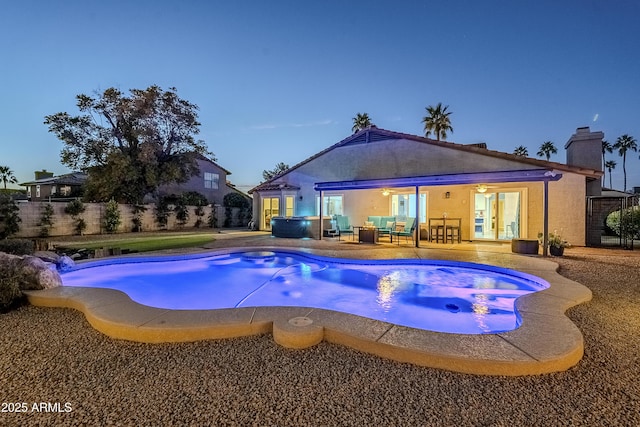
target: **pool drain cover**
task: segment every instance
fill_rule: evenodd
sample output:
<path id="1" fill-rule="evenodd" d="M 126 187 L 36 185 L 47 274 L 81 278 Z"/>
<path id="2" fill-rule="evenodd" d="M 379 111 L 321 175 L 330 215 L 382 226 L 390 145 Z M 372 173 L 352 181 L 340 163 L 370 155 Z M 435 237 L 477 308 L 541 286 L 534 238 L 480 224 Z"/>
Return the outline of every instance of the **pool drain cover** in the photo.
<path id="1" fill-rule="evenodd" d="M 449 303 L 445 305 L 445 308 L 451 312 L 459 312 L 460 310 L 459 306 L 455 304 L 451 303 Z"/>

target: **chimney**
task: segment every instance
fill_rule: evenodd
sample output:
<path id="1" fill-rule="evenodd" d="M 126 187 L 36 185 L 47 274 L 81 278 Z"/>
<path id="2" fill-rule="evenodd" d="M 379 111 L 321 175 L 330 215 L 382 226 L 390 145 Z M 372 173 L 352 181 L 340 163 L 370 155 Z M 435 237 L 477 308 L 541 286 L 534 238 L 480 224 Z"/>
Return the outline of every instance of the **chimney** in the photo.
<path id="1" fill-rule="evenodd" d="M 52 178 L 54 174 L 51 172 L 49 172 L 45 169 L 41 170 L 43 171 L 35 171 L 35 180 L 45 179 L 48 178 Z"/>
<path id="2" fill-rule="evenodd" d="M 565 145 L 566 155 L 566 164 L 570 166 L 576 166 L 601 171 L 603 167 L 602 162 L 602 142 L 605 134 L 601 131 L 591 132 L 589 127 L 579 127 Z M 587 195 L 601 195 L 601 186 L 600 180 L 587 180 Z"/>

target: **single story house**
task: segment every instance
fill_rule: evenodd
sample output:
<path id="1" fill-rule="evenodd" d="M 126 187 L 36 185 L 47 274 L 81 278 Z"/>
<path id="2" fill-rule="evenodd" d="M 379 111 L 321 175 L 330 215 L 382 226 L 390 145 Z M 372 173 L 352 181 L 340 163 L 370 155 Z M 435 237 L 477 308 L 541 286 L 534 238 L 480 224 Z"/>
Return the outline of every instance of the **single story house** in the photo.
<path id="1" fill-rule="evenodd" d="M 351 225 L 363 225 L 369 216 L 417 217 L 421 238 L 427 238 L 430 232 L 428 220 L 446 217 L 460 222 L 461 239 L 469 241 L 507 241 L 515 237 L 536 239 L 539 233 L 557 230 L 573 245 L 585 245 L 585 205 L 587 196 L 600 194 L 602 132 L 592 132 L 587 128 L 579 128 L 566 144 L 567 164 L 553 162 L 490 150 L 483 144 L 464 145 L 386 130 L 372 126 L 348 137 L 250 190 L 253 195 L 253 218 L 257 229 L 270 230 L 272 217 L 304 217 L 317 219 L 313 236 L 321 239 L 329 218 L 335 215 L 348 216 Z"/>

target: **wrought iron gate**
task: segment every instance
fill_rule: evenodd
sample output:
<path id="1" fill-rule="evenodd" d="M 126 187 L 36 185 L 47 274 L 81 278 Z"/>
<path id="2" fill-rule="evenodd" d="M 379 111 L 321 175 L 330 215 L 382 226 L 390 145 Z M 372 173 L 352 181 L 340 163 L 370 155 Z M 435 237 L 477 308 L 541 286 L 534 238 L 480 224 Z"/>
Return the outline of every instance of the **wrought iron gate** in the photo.
<path id="1" fill-rule="evenodd" d="M 627 249 L 633 249 L 634 245 L 634 237 L 637 239 L 637 236 L 631 236 L 628 229 L 628 223 L 625 221 L 620 221 L 619 230 L 615 230 L 607 226 L 607 219 L 610 214 L 614 212 L 623 212 L 630 208 L 640 209 L 638 196 L 625 196 L 619 197 L 597 196 L 591 196 L 587 198 L 587 204 L 586 245 L 593 247 L 619 247 Z"/>

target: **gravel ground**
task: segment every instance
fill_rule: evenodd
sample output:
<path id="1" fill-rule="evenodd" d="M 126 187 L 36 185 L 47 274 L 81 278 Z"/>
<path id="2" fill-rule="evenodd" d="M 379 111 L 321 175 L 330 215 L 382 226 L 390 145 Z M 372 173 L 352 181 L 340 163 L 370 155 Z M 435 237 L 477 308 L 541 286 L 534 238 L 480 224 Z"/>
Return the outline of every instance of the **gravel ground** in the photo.
<path id="1" fill-rule="evenodd" d="M 1 316 L 0 392 L 3 403 L 0 426 L 58 425 L 249 425 L 316 426 L 320 425 L 379 426 L 515 426 L 586 425 L 626 426 L 640 425 L 640 264 L 640 254 L 620 251 L 573 249 L 559 261 L 561 274 L 588 286 L 593 292 L 593 301 L 568 310 L 568 315 L 585 334 L 585 357 L 578 365 L 566 372 L 529 377 L 494 377 L 467 375 L 397 363 L 324 342 L 312 348 L 298 351 L 281 348 L 268 336 L 191 343 L 147 345 L 110 339 L 90 327 L 81 313 L 68 309 L 25 307 Z M 44 413 L 31 410 L 35 402 L 50 402 L 52 410 L 70 403 L 70 412 Z M 8 403 L 26 402 L 28 413 L 7 413 L 16 407 Z"/>

